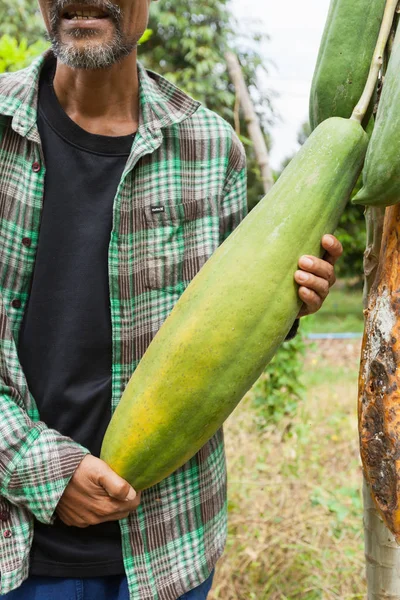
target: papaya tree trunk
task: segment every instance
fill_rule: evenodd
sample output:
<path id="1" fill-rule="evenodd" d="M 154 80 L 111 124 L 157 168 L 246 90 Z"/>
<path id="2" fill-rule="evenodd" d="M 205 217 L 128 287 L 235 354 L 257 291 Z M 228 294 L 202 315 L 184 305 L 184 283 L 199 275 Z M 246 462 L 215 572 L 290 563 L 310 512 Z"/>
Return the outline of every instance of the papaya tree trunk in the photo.
<path id="1" fill-rule="evenodd" d="M 259 119 L 256 112 L 245 82 L 240 64 L 236 55 L 232 52 L 227 52 L 225 56 L 230 77 L 236 90 L 237 97 L 242 108 L 246 122 L 249 136 L 253 144 L 257 162 L 259 166 L 265 194 L 269 192 L 272 187 L 274 182 L 272 172 L 270 165 L 269 153 L 261 127 Z"/>
<path id="2" fill-rule="evenodd" d="M 392 402 L 396 400 L 395 380 L 399 375 L 392 359 L 397 355 L 398 331 L 400 324 L 400 308 L 398 303 L 400 290 L 400 204 L 386 209 L 372 207 L 366 209 L 367 235 L 367 247 L 364 259 L 365 285 L 364 292 L 365 330 L 362 348 L 359 387 L 359 415 L 361 450 L 365 473 L 363 486 L 365 551 L 368 600 L 400 600 L 400 548 L 397 544 L 394 536 L 385 525 L 381 515 L 393 526 L 398 508 L 397 474 L 394 447 L 390 443 L 396 436 L 393 426 L 397 421 Z M 388 459 L 386 471 L 378 468 L 386 463 L 382 459 L 382 451 Z"/>

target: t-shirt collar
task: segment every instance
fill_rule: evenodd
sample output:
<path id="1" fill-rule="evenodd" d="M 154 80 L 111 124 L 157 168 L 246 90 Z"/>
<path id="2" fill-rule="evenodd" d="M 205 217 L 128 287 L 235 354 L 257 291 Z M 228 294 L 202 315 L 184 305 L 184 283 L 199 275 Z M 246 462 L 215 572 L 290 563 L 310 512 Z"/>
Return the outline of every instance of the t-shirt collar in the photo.
<path id="1" fill-rule="evenodd" d="M 140 114 L 139 119 L 139 131 L 143 137 L 154 136 L 162 129 L 180 123 L 194 114 L 201 104 L 190 97 L 163 77 L 144 68 L 142 64 L 138 62 Z M 51 48 L 38 58 L 26 69 L 12 73 L 7 73 L 0 76 L 0 122 L 2 117 L 12 117 L 12 127 L 18 134 L 31 140 L 40 143 L 39 134 L 37 128 L 37 113 L 40 73 L 46 61 L 54 58 Z"/>

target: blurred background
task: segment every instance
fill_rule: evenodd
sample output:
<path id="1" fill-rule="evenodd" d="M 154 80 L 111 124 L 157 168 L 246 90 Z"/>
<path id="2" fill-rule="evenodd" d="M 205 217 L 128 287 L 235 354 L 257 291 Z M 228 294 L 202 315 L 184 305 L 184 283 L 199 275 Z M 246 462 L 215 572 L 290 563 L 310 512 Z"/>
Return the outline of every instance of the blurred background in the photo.
<path id="1" fill-rule="evenodd" d="M 211 598 L 227 600 L 347 600 L 365 597 L 360 464 L 359 460 L 356 410 L 358 365 L 363 324 L 362 303 L 362 257 L 365 246 L 365 229 L 362 208 L 348 206 L 337 231 L 346 251 L 338 268 L 339 280 L 321 312 L 302 321 L 301 331 L 294 341 L 285 344 L 229 420 L 225 428 L 229 469 L 229 534 L 226 554 L 219 564 Z M 253 147 L 225 62 L 225 54 L 228 49 L 237 55 L 266 140 L 275 181 L 308 135 L 308 98 L 320 41 L 330 0 L 285 1 L 266 0 L 161 0 L 153 5 L 149 29 L 139 49 L 139 59 L 149 68 L 162 74 L 230 122 L 235 128 L 245 147 L 248 158 L 248 197 L 250 210 L 264 196 L 263 186 Z M 48 47 L 35 0 L 0 0 L 0 73 L 23 68 Z"/>

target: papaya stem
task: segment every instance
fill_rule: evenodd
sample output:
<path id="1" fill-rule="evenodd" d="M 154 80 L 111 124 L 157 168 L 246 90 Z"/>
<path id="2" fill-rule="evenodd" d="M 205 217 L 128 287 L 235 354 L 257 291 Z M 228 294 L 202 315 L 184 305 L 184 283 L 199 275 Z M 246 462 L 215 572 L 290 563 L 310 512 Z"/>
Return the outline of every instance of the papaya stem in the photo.
<path id="1" fill-rule="evenodd" d="M 391 31 L 398 3 L 398 0 L 387 0 L 381 27 L 377 43 L 374 53 L 368 78 L 364 91 L 359 101 L 352 114 L 351 119 L 357 121 L 361 124 L 364 118 L 369 106 L 374 93 L 377 80 L 383 64 L 384 53 Z"/>

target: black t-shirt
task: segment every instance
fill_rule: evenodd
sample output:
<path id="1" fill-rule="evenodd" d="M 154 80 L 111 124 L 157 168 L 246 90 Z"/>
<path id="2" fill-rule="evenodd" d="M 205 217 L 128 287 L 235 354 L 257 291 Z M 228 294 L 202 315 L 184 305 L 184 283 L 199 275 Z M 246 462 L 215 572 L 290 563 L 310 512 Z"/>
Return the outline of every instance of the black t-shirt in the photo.
<path id="1" fill-rule="evenodd" d="M 30 294 L 19 338 L 19 356 L 31 392 L 37 403 L 41 418 L 47 425 L 70 437 L 90 450 L 94 456 L 99 456 L 102 440 L 111 416 L 112 331 L 109 298 L 108 271 L 108 250 L 112 225 L 113 202 L 135 135 L 116 138 L 94 135 L 83 130 L 68 117 L 59 104 L 52 85 L 56 61 L 47 63 L 41 77 L 39 99 L 38 126 L 43 146 L 46 168 L 44 201 L 36 261 Z M 58 518 L 54 526 L 49 526 L 36 522 L 31 559 L 31 574 L 74 577 L 123 574 L 123 566 L 119 522 L 106 523 L 84 529 L 67 527 Z"/>

